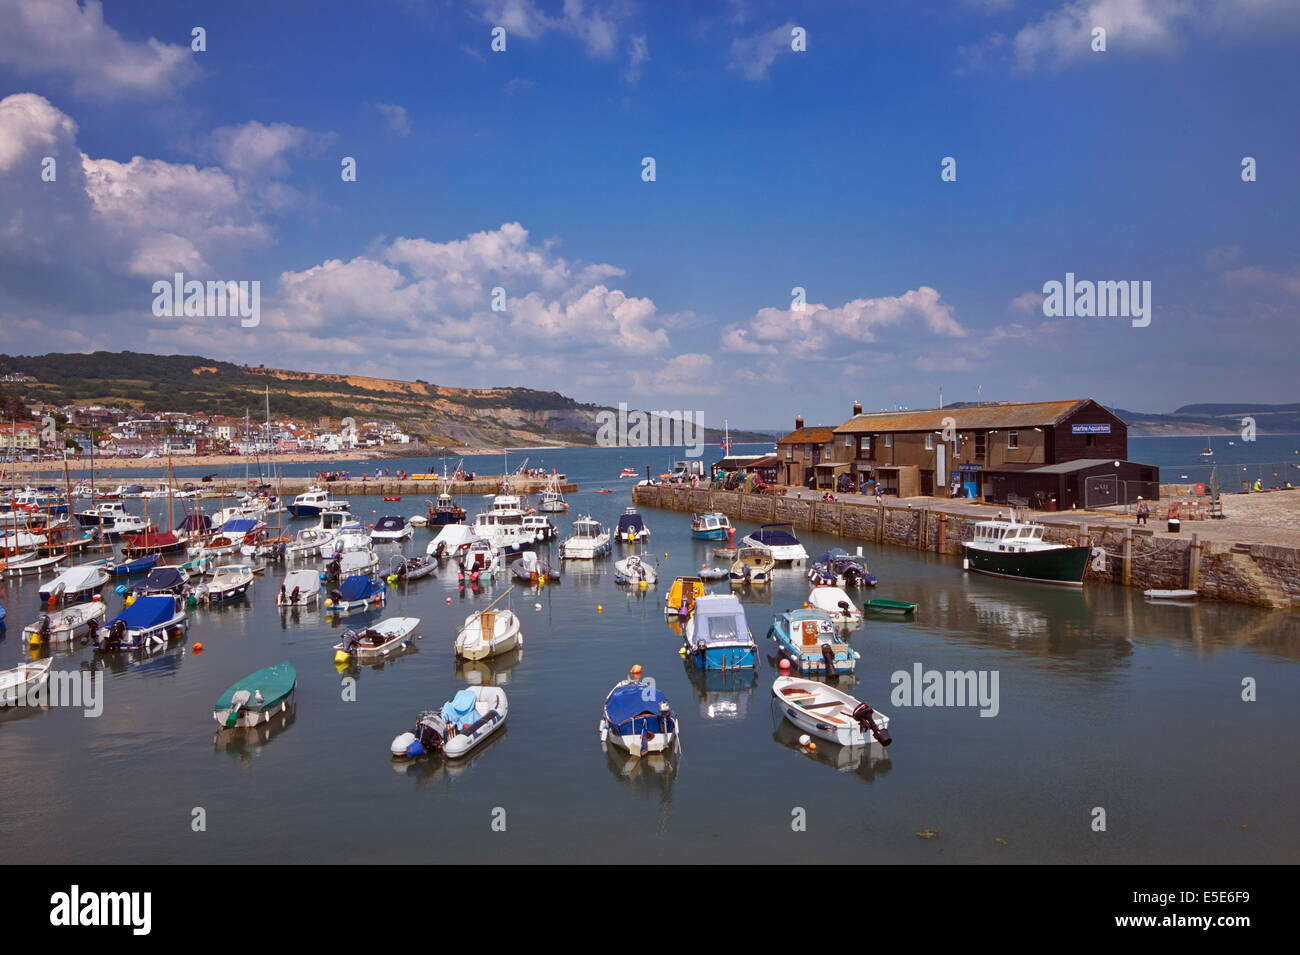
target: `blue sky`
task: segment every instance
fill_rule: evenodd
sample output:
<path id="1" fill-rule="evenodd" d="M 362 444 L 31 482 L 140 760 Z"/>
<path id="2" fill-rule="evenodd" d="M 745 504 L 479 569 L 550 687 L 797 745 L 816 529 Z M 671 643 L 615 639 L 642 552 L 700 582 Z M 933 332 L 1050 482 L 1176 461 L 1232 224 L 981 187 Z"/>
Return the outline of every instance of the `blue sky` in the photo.
<path id="1" fill-rule="evenodd" d="M 1293 401 L 1300 271 L 1296 223 L 1300 4 L 1278 0 L 960 0 L 930 4 L 673 3 L 512 0 L 460 3 L 106 3 L 0 0 L 0 352 L 114 349 L 188 353 L 292 368 L 410 378 L 461 386 L 524 385 L 601 403 L 699 410 L 737 425 L 783 427 L 793 415 L 835 424 L 857 399 L 870 409 L 986 397 L 1026 400 L 1089 396 L 1122 407 L 1159 411 L 1197 400 Z M 188 278 L 260 281 L 260 322 L 154 316 L 152 283 L 180 271 Z M 1070 272 L 1090 280 L 1152 282 L 1152 324 L 1136 329 L 1127 318 L 1046 318 L 1043 285 Z M 343 156 L 357 159 L 357 182 L 341 181 Z M 940 181 L 940 161 L 956 158 L 956 182 Z M 1244 156 L 1256 158 L 1257 182 L 1241 181 Z M 1106 52 L 1091 50 L 1093 26 L 1106 28 Z M 191 51 L 192 27 L 206 29 L 206 51 Z M 44 157 L 56 158 L 56 181 L 40 180 Z M 655 157 L 656 181 L 641 180 L 644 156 Z M 505 288 L 506 311 L 490 310 L 494 287 Z M 506 51 L 490 49 L 495 26 L 505 28 Z M 806 30 L 806 51 L 790 49 L 793 29 Z M 793 287 L 806 289 L 805 309 L 792 309 Z"/>

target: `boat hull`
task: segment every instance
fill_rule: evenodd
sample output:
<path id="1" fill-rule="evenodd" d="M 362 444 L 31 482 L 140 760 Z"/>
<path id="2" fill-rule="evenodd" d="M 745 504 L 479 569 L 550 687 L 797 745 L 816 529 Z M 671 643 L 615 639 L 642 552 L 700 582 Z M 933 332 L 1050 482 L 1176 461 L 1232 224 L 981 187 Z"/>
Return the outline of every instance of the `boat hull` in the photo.
<path id="1" fill-rule="evenodd" d="M 1085 546 L 1065 547 L 1019 552 L 992 552 L 966 545 L 965 552 L 967 569 L 977 573 L 1037 583 L 1076 588 L 1081 587 L 1092 548 Z"/>

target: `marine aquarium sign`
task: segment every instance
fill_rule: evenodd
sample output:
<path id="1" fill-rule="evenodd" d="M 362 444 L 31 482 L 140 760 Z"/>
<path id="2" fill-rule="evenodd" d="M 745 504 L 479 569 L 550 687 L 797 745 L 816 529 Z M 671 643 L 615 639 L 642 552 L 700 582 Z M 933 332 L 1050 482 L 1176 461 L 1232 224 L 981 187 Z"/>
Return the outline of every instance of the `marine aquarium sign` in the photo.
<path id="1" fill-rule="evenodd" d="M 1108 422 L 1103 424 L 1076 424 L 1072 425 L 1072 434 L 1107 434 L 1111 433 L 1111 426 Z"/>

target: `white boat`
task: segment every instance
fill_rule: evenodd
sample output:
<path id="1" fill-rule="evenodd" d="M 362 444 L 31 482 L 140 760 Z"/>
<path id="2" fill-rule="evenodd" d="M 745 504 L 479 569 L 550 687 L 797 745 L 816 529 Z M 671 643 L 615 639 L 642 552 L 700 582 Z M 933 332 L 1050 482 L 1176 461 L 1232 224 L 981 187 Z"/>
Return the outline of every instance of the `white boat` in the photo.
<path id="1" fill-rule="evenodd" d="M 361 630 L 351 629 L 345 630 L 340 643 L 334 646 L 336 663 L 345 663 L 350 659 L 361 661 L 379 659 L 398 651 L 410 643 L 410 636 L 420 624 L 420 617 L 391 617 L 378 622 L 373 626 Z"/>
<path id="2" fill-rule="evenodd" d="M 369 535 L 360 524 L 344 526 L 333 540 L 321 546 L 320 551 L 320 557 L 327 559 L 331 559 L 342 554 L 353 551 L 369 551 L 371 547 L 371 541 Z"/>
<path id="3" fill-rule="evenodd" d="M 320 593 L 320 575 L 316 570 L 302 569 L 293 571 L 286 575 L 276 599 L 277 605 L 287 607 L 309 606 L 318 602 Z"/>
<path id="4" fill-rule="evenodd" d="M 860 622 L 863 616 L 861 611 L 842 588 L 832 585 L 819 585 L 813 587 L 807 599 L 808 606 L 824 611 L 838 624 L 851 624 Z"/>
<path id="5" fill-rule="evenodd" d="M 428 518 L 423 515 L 414 515 L 408 518 L 408 522 L 412 527 L 419 528 L 424 528 L 428 526 Z"/>
<path id="6" fill-rule="evenodd" d="M 584 516 L 575 521 L 573 534 L 560 545 L 559 552 L 560 559 L 595 559 L 607 555 L 611 549 L 611 540 L 609 532 L 603 529 L 601 524 L 589 516 Z"/>
<path id="7" fill-rule="evenodd" d="M 38 576 L 48 570 L 52 571 L 57 569 L 59 565 L 67 560 L 67 554 L 44 557 L 38 557 L 33 554 L 28 560 L 16 561 L 11 558 L 5 564 L 4 572 L 10 576 Z"/>
<path id="8" fill-rule="evenodd" d="M 245 594 L 254 581 L 253 568 L 243 564 L 218 565 L 209 580 L 195 588 L 193 592 L 197 599 L 211 603 L 234 599 Z"/>
<path id="9" fill-rule="evenodd" d="M 654 585 L 657 581 L 657 569 L 638 555 L 633 555 L 615 562 L 615 582 L 620 583 L 639 584 L 644 581 L 647 585 Z"/>
<path id="10" fill-rule="evenodd" d="M 496 549 L 508 553 L 519 552 L 536 542 L 534 528 L 524 526 L 524 519 L 527 515 L 518 496 L 511 494 L 494 495 L 489 510 L 476 515 L 472 527 L 477 536 L 491 542 Z"/>
<path id="11" fill-rule="evenodd" d="M 610 742 L 632 755 L 639 757 L 667 751 L 678 742 L 679 728 L 676 715 L 667 699 L 651 680 L 642 680 L 639 666 L 633 668 L 628 678 L 615 685 L 606 698 L 599 727 L 599 736 L 602 743 Z"/>
<path id="12" fill-rule="evenodd" d="M 538 510 L 547 513 L 560 513 L 567 510 L 568 504 L 554 485 L 549 485 L 540 492 L 538 500 Z"/>
<path id="13" fill-rule="evenodd" d="M 361 574 L 372 575 L 377 571 L 380 563 L 378 555 L 374 551 L 368 550 L 351 550 L 342 553 L 330 563 L 329 569 L 337 579 L 342 580 L 349 576 Z"/>
<path id="14" fill-rule="evenodd" d="M 542 514 L 533 514 L 524 516 L 521 525 L 525 535 L 531 534 L 533 543 L 543 543 L 555 539 L 558 535 L 558 528 L 551 522 L 550 518 Z"/>
<path id="15" fill-rule="evenodd" d="M 467 548 L 475 541 L 480 539 L 472 527 L 462 524 L 446 524 L 426 547 L 426 555 L 440 560 L 449 559 L 456 559 L 461 551 Z"/>
<path id="16" fill-rule="evenodd" d="M 398 515 L 385 515 L 376 522 L 370 532 L 370 539 L 376 543 L 400 543 L 411 539 L 414 531 L 410 522 Z"/>
<path id="17" fill-rule="evenodd" d="M 52 658 L 46 658 L 41 660 L 25 662 L 11 669 L 0 671 L 0 707 L 19 705 L 28 705 L 33 694 L 48 681 L 49 673 L 52 663 Z"/>
<path id="18" fill-rule="evenodd" d="M 746 536 L 741 543 L 753 547 L 763 547 L 767 549 L 776 563 L 799 564 L 806 562 L 808 558 L 806 550 L 793 534 L 793 525 L 787 522 L 778 522 L 761 525 L 760 529 Z"/>
<path id="19" fill-rule="evenodd" d="M 331 545 L 337 535 L 337 531 L 317 528 L 310 528 L 299 531 L 295 536 L 294 541 L 287 546 L 287 553 L 292 556 L 311 557 L 317 556 L 322 549 Z"/>
<path id="20" fill-rule="evenodd" d="M 104 565 L 96 563 L 71 567 L 40 587 L 39 594 L 42 603 L 49 603 L 52 599 L 58 602 L 80 602 L 91 599 L 108 580 L 109 576 Z"/>
<path id="21" fill-rule="evenodd" d="M 479 538 L 458 553 L 457 560 L 461 574 L 482 575 L 494 575 L 505 566 L 505 555 L 490 542 Z"/>
<path id="22" fill-rule="evenodd" d="M 419 715 L 414 730 L 398 735 L 389 746 L 394 757 L 413 758 L 440 752 L 448 758 L 458 758 L 466 755 L 504 725 L 508 714 L 508 701 L 504 690 L 495 686 L 472 686 L 460 691 L 438 711 L 427 711 Z"/>
<path id="23" fill-rule="evenodd" d="M 30 645 L 38 645 L 44 643 L 67 643 L 82 634 L 99 628 L 106 616 L 106 609 L 102 601 L 89 601 L 67 606 L 57 611 L 43 614 L 34 622 L 23 629 L 24 640 Z"/>
<path id="24" fill-rule="evenodd" d="M 1149 589 L 1144 591 L 1144 597 L 1152 600 L 1175 601 L 1194 601 L 1197 596 L 1197 591 L 1190 589 Z"/>
<path id="25" fill-rule="evenodd" d="M 455 640 L 455 652 L 458 657 L 469 660 L 479 660 L 502 654 L 524 644 L 517 616 L 510 610 L 485 609 L 473 613 L 467 617 Z"/>
<path id="26" fill-rule="evenodd" d="M 822 682 L 789 676 L 778 676 L 773 683 L 773 696 L 784 717 L 796 727 L 813 736 L 845 746 L 860 746 L 875 741 L 887 747 L 892 740 L 888 732 L 889 718 L 866 703 Z"/>

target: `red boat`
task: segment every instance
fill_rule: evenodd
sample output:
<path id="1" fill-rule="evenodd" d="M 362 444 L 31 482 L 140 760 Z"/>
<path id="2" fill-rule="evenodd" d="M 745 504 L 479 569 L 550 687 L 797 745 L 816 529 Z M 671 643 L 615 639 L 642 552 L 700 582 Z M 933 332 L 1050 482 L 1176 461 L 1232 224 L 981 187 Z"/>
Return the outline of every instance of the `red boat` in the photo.
<path id="1" fill-rule="evenodd" d="M 383 500 L 387 502 L 394 501 L 400 501 L 402 496 L 398 495 L 396 496 L 384 496 Z"/>

